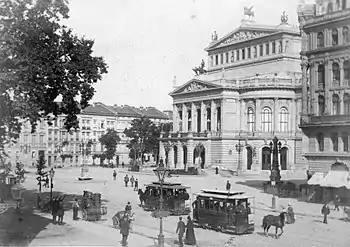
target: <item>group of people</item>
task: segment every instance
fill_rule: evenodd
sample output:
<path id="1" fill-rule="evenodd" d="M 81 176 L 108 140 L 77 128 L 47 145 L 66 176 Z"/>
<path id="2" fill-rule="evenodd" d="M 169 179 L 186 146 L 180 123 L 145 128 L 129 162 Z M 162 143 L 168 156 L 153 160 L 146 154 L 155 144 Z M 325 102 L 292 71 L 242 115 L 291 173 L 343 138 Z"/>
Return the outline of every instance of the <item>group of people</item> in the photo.
<path id="1" fill-rule="evenodd" d="M 180 247 L 184 246 L 184 242 L 187 245 L 196 245 L 196 239 L 194 231 L 194 225 L 192 220 L 190 216 L 188 216 L 187 219 L 187 224 L 184 223 L 181 216 L 180 218 L 179 216 L 179 221 L 177 225 L 176 233 L 178 234 L 178 243 Z M 185 239 L 183 240 L 184 235 L 185 235 Z"/>
<path id="2" fill-rule="evenodd" d="M 63 202 L 65 197 L 65 195 L 62 196 L 60 195 L 53 198 L 51 204 L 51 209 L 53 220 L 53 224 L 57 224 L 55 223 L 61 224 L 63 223 L 64 211 L 64 206 Z"/>
<path id="3" fill-rule="evenodd" d="M 130 183 L 132 188 L 134 188 L 134 191 L 138 191 L 138 187 L 139 183 L 137 177 L 136 180 L 132 174 L 130 179 L 127 173 L 124 178 L 125 187 L 128 187 L 129 181 Z"/>

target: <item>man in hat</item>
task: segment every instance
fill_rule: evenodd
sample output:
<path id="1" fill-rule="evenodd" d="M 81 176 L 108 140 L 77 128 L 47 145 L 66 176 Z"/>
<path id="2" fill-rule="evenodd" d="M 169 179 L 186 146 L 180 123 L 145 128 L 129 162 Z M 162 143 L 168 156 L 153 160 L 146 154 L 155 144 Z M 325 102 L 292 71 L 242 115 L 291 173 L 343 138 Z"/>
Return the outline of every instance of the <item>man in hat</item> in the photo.
<path id="1" fill-rule="evenodd" d="M 327 217 L 330 213 L 330 211 L 329 207 L 327 203 L 325 203 L 322 208 L 321 213 L 323 214 L 324 218 L 323 222 L 324 224 L 328 224 Z"/>
<path id="2" fill-rule="evenodd" d="M 130 202 L 129 201 L 125 207 L 125 212 L 131 214 L 132 207 Z"/>
<path id="3" fill-rule="evenodd" d="M 183 241 L 183 236 L 185 232 L 186 228 L 185 224 L 182 220 L 182 217 L 179 217 L 179 223 L 178 221 L 176 232 L 178 235 L 179 246 L 182 247 L 184 246 Z"/>
<path id="4" fill-rule="evenodd" d="M 127 246 L 127 239 L 129 234 L 130 222 L 127 216 L 124 215 L 120 222 L 120 232 L 122 236 L 122 245 L 123 247 Z"/>

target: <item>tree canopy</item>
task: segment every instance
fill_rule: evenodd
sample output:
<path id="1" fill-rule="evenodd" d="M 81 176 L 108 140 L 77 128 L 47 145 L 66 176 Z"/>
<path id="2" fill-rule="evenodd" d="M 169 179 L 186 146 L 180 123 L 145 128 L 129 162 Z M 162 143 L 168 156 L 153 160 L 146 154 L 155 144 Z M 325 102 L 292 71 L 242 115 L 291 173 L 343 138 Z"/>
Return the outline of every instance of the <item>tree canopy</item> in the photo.
<path id="1" fill-rule="evenodd" d="M 100 143 L 104 146 L 104 150 L 105 149 L 103 154 L 105 158 L 106 158 L 109 160 L 113 159 L 117 149 L 117 145 L 120 141 L 121 140 L 117 132 L 113 129 L 109 129 L 106 133 L 99 138 Z"/>
<path id="2" fill-rule="evenodd" d="M 38 121 L 44 119 L 50 123 L 58 115 L 65 114 L 65 126 L 68 130 L 78 127 L 77 114 L 87 107 L 95 92 L 93 84 L 102 79 L 102 74 L 107 73 L 107 65 L 102 57 L 93 56 L 93 49 L 94 41 L 83 37 L 78 37 L 72 30 L 61 24 L 61 20 L 69 18 L 68 14 L 69 10 L 66 0 L 1 0 L 0 5 L 0 108 L 0 157 L 4 150 L 4 145 L 17 139 L 23 121 L 29 121 L 34 131 Z"/>

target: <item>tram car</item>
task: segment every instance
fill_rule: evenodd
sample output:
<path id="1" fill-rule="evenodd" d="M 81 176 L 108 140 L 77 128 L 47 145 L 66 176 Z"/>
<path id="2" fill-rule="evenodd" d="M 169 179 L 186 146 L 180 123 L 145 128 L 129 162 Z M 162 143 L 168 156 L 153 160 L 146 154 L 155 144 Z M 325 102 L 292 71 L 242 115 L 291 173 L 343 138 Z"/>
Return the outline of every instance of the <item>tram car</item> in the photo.
<path id="1" fill-rule="evenodd" d="M 163 183 L 162 187 L 163 193 L 163 210 L 168 212 L 172 215 L 188 215 L 191 211 L 191 206 L 190 187 L 182 185 L 181 183 L 172 183 L 166 182 L 168 183 Z M 160 203 L 160 197 L 161 193 L 160 188 L 161 186 L 159 182 L 153 182 L 150 184 L 145 184 L 145 192 L 139 191 L 140 202 L 143 201 L 143 209 L 151 211 L 155 211 L 159 209 Z"/>
<path id="2" fill-rule="evenodd" d="M 246 234 L 253 233 L 255 228 L 254 215 L 255 197 L 247 195 L 242 191 L 232 191 L 206 190 L 202 190 L 200 193 L 196 194 L 196 198 L 193 203 L 193 221 L 195 226 L 200 228 L 209 229 L 231 234 Z"/>

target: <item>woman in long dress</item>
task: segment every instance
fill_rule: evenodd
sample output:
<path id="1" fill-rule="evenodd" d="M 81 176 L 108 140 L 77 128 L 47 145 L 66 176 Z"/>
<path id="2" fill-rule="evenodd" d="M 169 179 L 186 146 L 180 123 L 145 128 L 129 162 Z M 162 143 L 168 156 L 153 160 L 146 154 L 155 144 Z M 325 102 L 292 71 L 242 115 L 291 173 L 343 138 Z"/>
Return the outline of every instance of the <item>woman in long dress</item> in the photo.
<path id="1" fill-rule="evenodd" d="M 194 231 L 194 227 L 193 222 L 190 216 L 188 216 L 187 219 L 186 231 L 185 240 L 185 244 L 190 245 L 196 245 L 196 240 Z"/>

